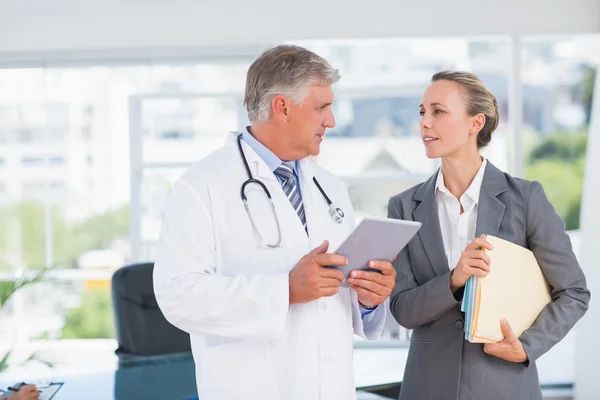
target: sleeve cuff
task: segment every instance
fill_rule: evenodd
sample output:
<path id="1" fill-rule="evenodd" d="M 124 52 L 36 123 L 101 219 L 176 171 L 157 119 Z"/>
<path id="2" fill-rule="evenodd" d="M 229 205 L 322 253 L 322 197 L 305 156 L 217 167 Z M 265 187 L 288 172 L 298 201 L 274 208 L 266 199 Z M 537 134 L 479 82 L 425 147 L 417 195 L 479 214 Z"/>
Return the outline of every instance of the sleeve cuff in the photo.
<path id="1" fill-rule="evenodd" d="M 532 350 L 526 342 L 521 341 L 524 351 L 526 354 L 527 358 L 523 363 L 524 366 L 527 367 L 531 366 L 535 361 L 535 357 L 533 360 L 532 358 L 533 352 Z"/>
<path id="2" fill-rule="evenodd" d="M 386 316 L 386 307 L 381 305 L 380 305 L 369 313 L 363 316 L 363 331 L 365 336 L 367 340 L 374 340 L 378 339 L 382 332 L 384 327 Z"/>
<path id="3" fill-rule="evenodd" d="M 364 321 L 365 316 L 369 315 L 370 314 L 374 311 L 378 309 L 381 305 L 376 306 L 375 308 L 369 309 L 364 308 L 360 302 L 359 303 L 359 308 L 361 315 L 361 317 Z"/>

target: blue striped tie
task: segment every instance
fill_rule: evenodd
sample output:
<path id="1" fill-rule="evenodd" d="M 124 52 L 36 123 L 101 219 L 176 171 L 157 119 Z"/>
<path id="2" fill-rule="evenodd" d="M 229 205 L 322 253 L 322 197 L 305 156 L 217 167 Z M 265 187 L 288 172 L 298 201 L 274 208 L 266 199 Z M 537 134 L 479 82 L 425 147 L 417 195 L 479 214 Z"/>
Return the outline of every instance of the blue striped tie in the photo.
<path id="1" fill-rule="evenodd" d="M 274 172 L 282 186 L 283 190 L 299 217 L 306 231 L 307 230 L 305 213 L 299 189 L 294 178 L 294 171 L 292 165 L 287 162 L 283 162 Z"/>

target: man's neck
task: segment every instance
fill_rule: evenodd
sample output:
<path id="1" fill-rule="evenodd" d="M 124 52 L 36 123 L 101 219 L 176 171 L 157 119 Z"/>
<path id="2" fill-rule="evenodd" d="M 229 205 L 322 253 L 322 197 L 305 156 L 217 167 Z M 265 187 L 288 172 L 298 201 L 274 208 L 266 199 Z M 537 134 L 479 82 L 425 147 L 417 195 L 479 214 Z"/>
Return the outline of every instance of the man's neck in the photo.
<path id="1" fill-rule="evenodd" d="M 279 135 L 272 124 L 266 123 L 254 122 L 250 127 L 249 132 L 253 137 L 277 156 L 280 160 L 289 161 L 293 159 L 285 149 L 287 147 L 283 140 L 283 135 Z"/>

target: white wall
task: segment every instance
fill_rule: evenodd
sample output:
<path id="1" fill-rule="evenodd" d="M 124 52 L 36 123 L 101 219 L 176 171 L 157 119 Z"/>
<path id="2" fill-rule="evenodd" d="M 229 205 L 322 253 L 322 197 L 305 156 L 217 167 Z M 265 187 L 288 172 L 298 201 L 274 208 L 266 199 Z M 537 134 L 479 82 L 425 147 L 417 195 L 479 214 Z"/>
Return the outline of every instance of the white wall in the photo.
<path id="1" fill-rule="evenodd" d="M 166 49 L 171 52 L 209 47 L 208 52 L 236 52 L 248 45 L 264 45 L 283 40 L 341 38 L 514 34 L 536 34 L 587 33 L 600 32 L 600 3 L 595 0 L 505 0 L 501 1 L 463 0 L 453 1 L 441 0 L 419 1 L 385 0 L 321 0 L 286 1 L 266 0 L 0 0 L 0 61 L 40 59 L 40 52 L 50 51 L 53 58 L 73 58 L 98 57 L 98 51 L 108 50 L 125 58 L 137 55 L 152 56 L 154 52 Z M 224 46 L 236 46 L 234 50 L 220 49 Z"/>
<path id="2" fill-rule="evenodd" d="M 581 249 L 581 265 L 586 276 L 588 287 L 591 292 L 590 306 L 587 313 L 578 324 L 576 328 L 575 377 L 575 399 L 580 400 L 595 400 L 599 398 L 598 391 L 599 381 L 598 364 L 600 357 L 599 331 L 600 327 L 600 306 L 597 299 L 600 294 L 600 270 L 598 266 L 598 244 L 600 240 L 600 210 L 598 206 L 598 200 L 600 196 L 600 146 L 600 81 L 597 77 L 595 84 L 593 105 L 588 140 L 580 221 Z"/>

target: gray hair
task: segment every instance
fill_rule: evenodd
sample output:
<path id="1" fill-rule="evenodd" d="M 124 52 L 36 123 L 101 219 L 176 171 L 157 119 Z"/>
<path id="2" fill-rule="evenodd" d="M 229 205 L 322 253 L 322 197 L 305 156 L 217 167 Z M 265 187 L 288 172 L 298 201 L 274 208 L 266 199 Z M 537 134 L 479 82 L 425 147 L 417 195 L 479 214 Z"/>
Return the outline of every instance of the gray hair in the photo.
<path id="1" fill-rule="evenodd" d="M 280 45 L 264 52 L 250 67 L 247 73 L 244 104 L 248 112 L 250 122 L 267 122 L 270 117 L 272 98 L 277 95 L 283 95 L 289 98 L 294 104 L 301 104 L 306 97 L 309 86 L 313 84 L 335 84 L 340 78 L 339 71 L 333 68 L 325 59 L 302 47 L 291 45 Z"/>

